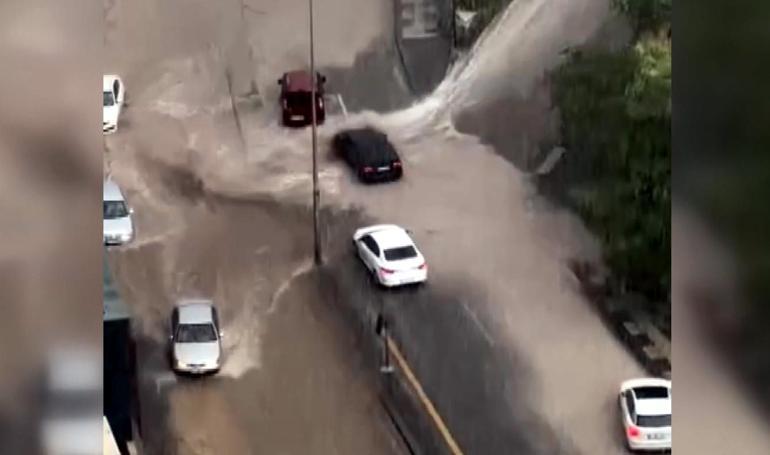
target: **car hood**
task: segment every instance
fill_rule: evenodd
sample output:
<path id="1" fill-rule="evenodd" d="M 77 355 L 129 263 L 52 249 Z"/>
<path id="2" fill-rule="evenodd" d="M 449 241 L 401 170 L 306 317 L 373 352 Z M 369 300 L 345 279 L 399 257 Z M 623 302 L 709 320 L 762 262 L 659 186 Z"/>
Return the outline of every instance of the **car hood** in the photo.
<path id="1" fill-rule="evenodd" d="M 174 343 L 174 356 L 179 361 L 188 364 L 209 364 L 218 361 L 220 354 L 220 343 L 216 342 L 196 343 Z"/>
<path id="2" fill-rule="evenodd" d="M 124 234 L 133 232 L 133 227 L 131 217 L 127 215 L 127 217 L 112 219 L 107 219 L 103 220 L 103 233 L 106 235 Z"/>
<path id="3" fill-rule="evenodd" d="M 103 106 L 103 122 L 109 123 L 113 123 L 117 122 L 118 117 L 120 109 L 119 105 L 116 104 L 112 106 Z"/>

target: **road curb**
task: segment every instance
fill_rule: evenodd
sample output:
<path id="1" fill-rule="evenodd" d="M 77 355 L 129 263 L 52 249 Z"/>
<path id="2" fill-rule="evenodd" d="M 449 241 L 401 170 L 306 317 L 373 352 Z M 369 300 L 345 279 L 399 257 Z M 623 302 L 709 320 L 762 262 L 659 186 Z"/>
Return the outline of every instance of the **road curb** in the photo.
<path id="1" fill-rule="evenodd" d="M 649 374 L 658 377 L 671 378 L 671 363 L 670 354 L 666 354 L 665 346 L 654 340 L 661 338 L 652 336 L 651 331 L 655 330 L 642 316 L 639 311 L 633 311 L 633 304 L 639 301 L 641 297 L 634 295 L 627 295 L 615 296 L 610 293 L 605 284 L 596 281 L 594 268 L 590 264 L 580 261 L 570 261 L 568 268 L 579 284 L 582 292 L 596 308 L 600 315 L 616 335 L 626 346 L 636 359 Z"/>

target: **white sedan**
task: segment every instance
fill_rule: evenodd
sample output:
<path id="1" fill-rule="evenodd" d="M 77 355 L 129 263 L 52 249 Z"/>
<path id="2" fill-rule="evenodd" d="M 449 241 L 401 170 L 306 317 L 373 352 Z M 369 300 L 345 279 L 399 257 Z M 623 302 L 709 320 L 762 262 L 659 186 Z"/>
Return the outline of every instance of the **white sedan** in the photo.
<path id="1" fill-rule="evenodd" d="M 652 451 L 671 450 L 672 444 L 671 419 L 672 406 L 671 389 L 671 381 L 665 379 L 651 378 L 641 378 L 626 381 L 621 384 L 619 400 L 626 440 L 628 448 L 635 451 Z"/>
<path id="2" fill-rule="evenodd" d="M 356 231 L 353 237 L 353 242 L 359 257 L 378 283 L 386 287 L 392 287 L 425 282 L 427 278 L 427 265 L 425 259 L 414 243 L 406 230 L 398 226 L 385 224 L 361 228 Z"/>
<path id="3" fill-rule="evenodd" d="M 132 240 L 134 235 L 133 223 L 132 219 L 133 209 L 128 208 L 123 194 L 117 184 L 109 178 L 104 181 L 103 190 L 103 239 L 105 245 L 122 245 Z"/>
<path id="4" fill-rule="evenodd" d="M 119 118 L 125 99 L 125 88 L 120 77 L 116 75 L 103 75 L 103 134 L 110 134 L 117 131 Z"/>

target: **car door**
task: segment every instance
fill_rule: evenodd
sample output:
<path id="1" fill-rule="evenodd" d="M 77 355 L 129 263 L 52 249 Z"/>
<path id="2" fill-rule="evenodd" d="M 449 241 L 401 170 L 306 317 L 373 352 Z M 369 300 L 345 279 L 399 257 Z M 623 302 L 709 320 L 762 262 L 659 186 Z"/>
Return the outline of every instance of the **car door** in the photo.
<path id="1" fill-rule="evenodd" d="M 624 429 L 626 429 L 630 426 L 635 425 L 635 405 L 633 396 L 630 390 L 623 393 L 622 397 L 623 419 Z"/>
<path id="2" fill-rule="evenodd" d="M 175 339 L 177 329 L 179 322 L 179 318 L 178 309 L 174 308 L 172 311 L 172 315 L 170 319 L 170 326 L 169 328 L 170 332 L 168 336 L 169 343 L 168 344 L 168 357 L 172 365 L 173 365 L 176 360 L 174 357 L 174 351 L 173 347 L 176 340 Z"/>
<path id="3" fill-rule="evenodd" d="M 359 247 L 359 255 L 369 270 L 374 270 L 377 266 L 377 259 L 379 255 L 379 249 L 373 238 L 369 235 L 365 235 L 358 243 Z"/>
<path id="4" fill-rule="evenodd" d="M 115 82 L 112 83 L 112 90 L 115 95 L 115 102 L 119 105 L 117 106 L 123 107 L 123 100 L 125 96 L 125 87 L 123 87 L 123 84 L 120 79 L 115 79 Z"/>
<path id="5" fill-rule="evenodd" d="M 220 337 L 222 330 L 219 321 L 218 312 L 216 307 L 212 307 L 212 312 L 213 320 L 217 337 Z"/>
<path id="6" fill-rule="evenodd" d="M 172 315 L 170 323 L 170 332 L 169 337 L 172 341 L 174 336 L 175 337 L 179 321 L 179 317 L 178 308 L 174 308 L 172 312 Z"/>
<path id="7" fill-rule="evenodd" d="M 346 135 L 344 145 L 345 154 L 346 160 L 350 167 L 357 170 L 360 164 L 360 152 L 358 143 L 351 138 L 352 137 Z"/>
<path id="8" fill-rule="evenodd" d="M 380 261 L 381 250 L 380 250 L 379 246 L 375 240 L 369 235 L 368 248 L 368 253 L 370 257 L 370 263 L 375 270 L 381 266 Z"/>

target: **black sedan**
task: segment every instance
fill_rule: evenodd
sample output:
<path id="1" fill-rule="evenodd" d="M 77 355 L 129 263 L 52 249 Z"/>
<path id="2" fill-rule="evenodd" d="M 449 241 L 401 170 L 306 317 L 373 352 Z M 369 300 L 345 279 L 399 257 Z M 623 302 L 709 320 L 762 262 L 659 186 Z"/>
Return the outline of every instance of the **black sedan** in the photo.
<path id="1" fill-rule="evenodd" d="M 351 167 L 357 174 L 358 178 L 365 183 L 399 180 L 404 173 L 401 160 L 392 144 L 388 140 L 387 135 L 369 127 L 338 132 L 333 139 L 333 146 L 336 151 Z"/>

